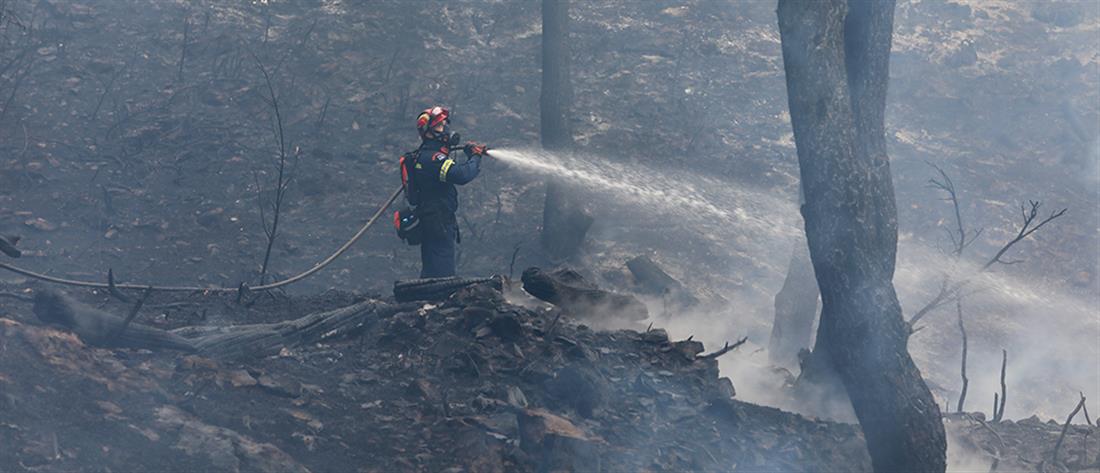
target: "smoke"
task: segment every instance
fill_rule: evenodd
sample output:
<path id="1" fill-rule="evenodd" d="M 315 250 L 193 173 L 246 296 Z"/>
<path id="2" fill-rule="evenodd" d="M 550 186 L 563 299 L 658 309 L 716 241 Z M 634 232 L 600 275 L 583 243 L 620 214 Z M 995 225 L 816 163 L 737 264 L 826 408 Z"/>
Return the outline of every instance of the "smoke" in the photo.
<path id="1" fill-rule="evenodd" d="M 674 339 L 693 337 L 711 350 L 747 335 L 750 343 L 720 358 L 722 373 L 733 380 L 741 400 L 838 419 L 851 419 L 846 399 L 821 399 L 821 405 L 807 406 L 790 398 L 788 384 L 796 374 L 769 365 L 766 346 L 774 315 L 773 298 L 783 281 L 791 243 L 800 230 L 794 199 L 680 170 L 659 169 L 639 164 L 623 164 L 601 156 L 553 153 L 539 150 L 497 149 L 491 155 L 523 172 L 560 177 L 597 203 L 595 235 L 581 264 L 592 269 L 601 284 L 629 290 L 622 263 L 639 253 L 650 254 L 663 268 L 709 302 L 696 309 L 666 313 L 662 300 L 648 300 L 653 326 L 666 328 Z M 990 411 L 993 393 L 1000 391 L 1001 348 L 1008 350 L 1006 418 L 1057 417 L 1079 390 L 1091 398 L 1100 397 L 1100 375 L 1094 367 L 1100 356 L 1100 301 L 1095 297 L 1082 297 L 1057 284 L 1042 283 L 1016 267 L 996 267 L 990 272 L 978 274 L 979 261 L 965 260 L 952 267 L 950 256 L 915 238 L 900 239 L 895 284 L 907 318 L 934 296 L 946 269 L 971 280 L 962 306 L 969 337 L 967 410 Z M 938 398 L 953 410 L 959 394 L 961 342 L 952 305 L 930 313 L 920 324 L 925 327 L 910 340 L 910 350 Z"/>
<path id="2" fill-rule="evenodd" d="M 945 429 L 948 448 L 947 453 L 947 472 L 985 472 L 990 471 L 992 461 L 988 454 L 983 453 L 964 436 L 960 436 L 956 430 L 945 424 Z"/>
<path id="3" fill-rule="evenodd" d="M 993 393 L 1000 390 L 1001 348 L 1008 351 L 1006 418 L 1022 418 L 1036 414 L 1044 418 L 1060 417 L 1066 405 L 1080 390 L 1092 399 L 1100 394 L 1100 375 L 1095 368 L 1100 356 L 1100 303 L 1096 296 L 1082 297 L 1054 284 L 1044 282 L 1012 267 L 995 267 L 992 272 L 977 274 L 978 261 L 965 261 L 956 273 L 973 277 L 963 301 L 963 311 L 969 339 L 968 376 L 970 380 L 966 409 L 991 412 Z M 910 349 L 928 380 L 945 390 L 939 394 L 949 397 L 953 411 L 961 383 L 959 368 L 961 341 L 952 304 L 929 314 L 918 324 L 926 327 L 911 338 Z M 894 280 L 908 317 L 928 301 L 940 283 L 948 258 L 927 247 L 910 242 L 899 247 L 898 273 Z"/>

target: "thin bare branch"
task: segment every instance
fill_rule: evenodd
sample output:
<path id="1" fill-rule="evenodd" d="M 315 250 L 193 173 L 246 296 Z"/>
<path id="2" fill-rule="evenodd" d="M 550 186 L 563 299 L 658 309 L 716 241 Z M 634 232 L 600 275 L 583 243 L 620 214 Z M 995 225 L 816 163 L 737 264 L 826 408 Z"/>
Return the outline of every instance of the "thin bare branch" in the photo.
<path id="1" fill-rule="evenodd" d="M 123 335 L 128 327 L 138 314 L 140 310 L 151 294 L 154 289 L 151 287 L 147 287 L 140 298 L 131 309 L 124 321 L 116 330 L 112 336 L 113 338 L 117 338 Z"/>
<path id="2" fill-rule="evenodd" d="M 1004 255 L 1015 245 L 1028 237 L 1050 222 L 1064 215 L 1068 209 L 1064 208 L 1049 215 L 1036 223 L 1041 205 L 1040 201 L 1028 201 L 1027 205 L 1021 204 L 1021 223 L 1016 235 L 1002 246 L 995 254 L 975 272 L 979 274 L 987 271 L 996 264 L 1013 265 L 1025 262 L 1022 260 L 1005 260 Z M 953 246 L 956 259 L 960 258 L 964 250 L 975 241 L 984 229 L 979 229 L 969 236 L 962 223 L 957 196 L 953 183 L 943 170 L 934 164 L 928 163 L 940 173 L 941 179 L 930 178 L 930 186 L 948 193 L 948 200 L 952 202 L 956 218 L 957 235 L 949 230 L 949 237 Z M 963 296 L 962 291 L 971 282 L 968 277 L 949 284 L 947 274 L 944 281 L 936 295 L 912 316 L 908 322 L 910 327 L 934 310 Z"/>
<path id="3" fill-rule="evenodd" d="M 995 405 L 995 409 L 993 419 L 994 421 L 999 422 L 1003 419 L 1007 394 L 1006 381 L 1007 351 L 1002 348 L 1002 364 L 1000 376 L 1001 392 L 999 399 L 999 405 Z"/>
<path id="4" fill-rule="evenodd" d="M 275 190 L 275 198 L 273 204 L 273 216 L 269 232 L 265 223 L 265 233 L 268 238 L 260 274 L 260 284 L 264 285 L 270 260 L 271 253 L 277 234 L 283 200 L 289 181 L 286 174 L 286 157 L 287 159 L 285 136 L 279 103 L 271 78 L 258 56 L 252 53 L 253 58 L 262 74 L 269 94 L 270 104 L 273 109 L 275 119 L 272 125 L 274 138 L 278 144 L 279 155 L 278 168 L 278 173 Z"/>
<path id="5" fill-rule="evenodd" d="M 1075 416 L 1085 405 L 1086 399 L 1082 394 L 1078 403 L 1074 409 L 1070 414 L 1064 424 L 1052 454 L 1051 465 L 1056 466 L 1060 449 L 1069 427 L 1072 420 Z"/>
<path id="6" fill-rule="evenodd" d="M 259 172 L 253 171 L 253 175 L 257 189 L 257 202 L 261 220 L 262 228 L 267 238 L 271 240 L 271 234 L 266 217 L 266 213 L 263 198 L 263 187 L 258 175 Z"/>
<path id="7" fill-rule="evenodd" d="M 951 284 L 951 279 L 949 274 L 945 274 L 940 286 L 938 293 L 923 307 L 914 314 L 907 323 L 912 327 L 925 316 L 932 311 L 952 301 L 958 294 L 958 288 Z M 911 334 L 916 332 L 911 329 Z"/>
<path id="8" fill-rule="evenodd" d="M 732 345 L 727 341 L 722 349 L 710 354 L 702 355 L 695 358 L 698 359 L 715 359 L 739 347 L 747 342 L 747 337 L 744 337 Z"/>
<path id="9" fill-rule="evenodd" d="M 108 290 L 109 294 L 117 299 L 122 302 L 127 303 L 133 302 L 130 298 L 121 293 L 118 289 L 116 285 L 113 273 L 113 269 L 109 268 L 108 273 Z"/>
<path id="10" fill-rule="evenodd" d="M 1083 413 L 1085 416 L 1086 420 L 1086 424 L 1092 426 L 1092 421 L 1087 409 L 1087 403 L 1083 405 Z M 1083 392 L 1079 392 L 1080 396 L 1084 398 Z"/>
<path id="11" fill-rule="evenodd" d="M 1049 216 L 1035 224 L 1042 203 L 1038 201 L 1029 201 L 1027 206 L 1021 204 L 1021 215 L 1022 221 L 1016 236 L 1000 248 L 993 257 L 988 260 L 981 268 L 978 272 L 984 272 L 997 263 L 1006 264 L 1017 264 L 1019 260 L 1009 261 L 1005 261 L 1001 259 L 1014 245 L 1031 235 L 1050 222 L 1064 215 L 1068 209 L 1064 208 L 1056 212 L 1052 212 Z"/>
<path id="12" fill-rule="evenodd" d="M 969 382 L 967 375 L 968 340 L 963 317 L 962 304 L 961 299 L 956 299 L 957 320 L 958 326 L 961 336 L 962 345 L 961 366 L 961 375 L 962 383 L 960 395 L 958 401 L 956 412 L 960 413 L 964 412 L 964 408 Z"/>
<path id="13" fill-rule="evenodd" d="M 1006 445 L 1002 437 L 990 426 L 982 419 L 973 415 L 964 413 L 965 418 L 979 424 L 979 425 L 992 434 L 997 441 L 999 445 L 996 455 L 993 455 L 993 460 L 990 467 L 990 473 L 995 472 L 998 466 L 1000 458 L 1005 450 L 1007 449 Z"/>
<path id="14" fill-rule="evenodd" d="M 945 171 L 941 168 L 929 162 L 928 164 L 935 169 L 941 175 L 941 180 L 938 181 L 934 178 L 929 180 L 931 186 L 945 192 L 953 206 L 955 218 L 957 237 L 952 234 L 951 239 L 954 245 L 954 253 L 957 257 L 962 254 L 966 246 L 967 236 L 962 220 L 960 207 L 956 189 L 953 182 Z"/>

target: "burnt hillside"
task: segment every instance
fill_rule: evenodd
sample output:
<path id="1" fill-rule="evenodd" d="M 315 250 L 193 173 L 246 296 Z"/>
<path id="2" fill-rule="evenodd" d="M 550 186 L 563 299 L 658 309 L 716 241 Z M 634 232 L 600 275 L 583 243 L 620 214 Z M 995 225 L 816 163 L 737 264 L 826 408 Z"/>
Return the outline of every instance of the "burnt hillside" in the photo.
<path id="1" fill-rule="evenodd" d="M 283 357 L 211 362 L 164 353 L 95 349 L 38 321 L 24 302 L 1 297 L 0 440 L 14 442 L 0 468 L 61 470 L 163 465 L 252 469 L 260 457 L 321 472 L 365 463 L 367 451 L 386 459 L 377 469 L 447 470 L 455 451 L 480 451 L 490 469 L 536 468 L 539 460 L 523 449 L 507 387 L 517 386 L 533 408 L 564 418 L 604 451 L 599 460 L 618 469 L 722 469 L 729 464 L 775 469 L 856 469 L 866 466 L 852 426 L 815 421 L 760 405 L 850 422 L 843 414 L 796 402 L 786 390 L 789 375 L 768 365 L 765 351 L 774 305 L 801 222 L 796 206 L 798 170 L 786 98 L 774 2 L 664 1 L 574 2 L 571 21 L 574 137 L 581 151 L 570 158 L 577 169 L 609 169 L 614 181 L 669 198 L 660 206 L 601 185 L 577 186 L 596 219 L 579 258 L 552 262 L 537 245 L 545 177 L 489 157 L 478 180 L 461 189 L 459 273 L 518 277 L 525 267 L 569 265 L 604 288 L 641 293 L 624 262 L 646 254 L 706 305 L 694 310 L 669 310 L 665 300 L 643 295 L 653 317 L 619 332 L 583 329 L 567 315 L 553 338 L 544 332 L 554 316 L 520 297 L 490 309 L 519 321 L 511 342 L 464 325 L 468 300 L 397 313 L 329 346 L 307 347 Z M 452 106 L 457 132 L 499 148 L 537 149 L 541 27 L 538 2 L 278 1 L 242 2 L 0 0 L 0 235 L 19 234 L 22 258 L 1 261 L 52 275 L 105 283 L 109 270 L 124 283 L 237 287 L 258 282 L 266 239 L 279 150 L 271 92 L 278 98 L 291 177 L 268 277 L 282 279 L 311 267 L 348 239 L 398 184 L 397 155 L 416 146 L 414 113 L 435 102 Z M 907 317 L 934 296 L 948 263 L 944 233 L 953 226 L 951 208 L 928 183 L 938 165 L 955 179 L 966 224 L 982 231 L 963 264 L 979 264 L 1015 233 L 1021 201 L 1042 200 L 1045 210 L 1069 209 L 1067 215 L 1014 248 L 1008 259 L 1023 262 L 996 269 L 967 300 L 971 380 L 968 410 L 983 410 L 998 389 L 1001 348 L 1008 350 L 1008 419 L 1063 419 L 1079 395 L 1100 399 L 1100 233 L 1100 13 L 1090 2 L 911 1 L 897 6 L 886 124 L 899 212 L 898 293 Z M 417 275 L 419 251 L 401 243 L 383 221 L 330 267 L 282 293 L 241 301 L 199 294 L 154 295 L 138 320 L 165 329 L 274 322 L 390 295 L 393 281 Z M 941 403 L 958 397 L 960 342 L 951 309 L 931 313 L 908 346 Z M 601 413 L 589 418 L 552 396 L 544 381 L 576 363 L 592 363 L 607 386 Z M 1058 428 L 1042 425 L 1009 446 L 1027 469 L 1050 452 Z M 963 419 L 967 448 L 985 469 L 996 441 L 979 423 Z M 714 362 L 684 356 L 701 340 L 709 352 L 744 335 L 748 343 Z M 3 270 L 0 293 L 23 294 L 33 281 Z M 98 293 L 73 291 L 80 299 L 125 316 L 127 308 Z M 1085 467 L 1093 447 L 1072 436 L 1073 463 Z M 471 357 L 438 353 L 441 339 L 461 344 Z M 725 400 L 721 377 L 731 378 L 739 401 Z M 105 432 L 121 440 L 105 450 L 91 439 Z M 683 202 L 719 208 L 721 219 Z M 534 362 L 540 374 L 509 372 Z M 195 453 L 217 443 L 220 458 Z M 646 341 L 659 328 L 670 340 Z M 408 339 L 383 340 L 392 329 Z"/>

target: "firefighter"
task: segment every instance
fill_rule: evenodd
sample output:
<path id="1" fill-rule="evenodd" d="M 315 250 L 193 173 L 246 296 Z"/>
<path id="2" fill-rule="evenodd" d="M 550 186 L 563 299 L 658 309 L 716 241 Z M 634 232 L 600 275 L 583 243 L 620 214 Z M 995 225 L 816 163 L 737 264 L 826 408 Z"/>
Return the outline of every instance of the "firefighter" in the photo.
<path id="1" fill-rule="evenodd" d="M 416 125 L 422 142 L 413 159 L 412 193 L 407 190 L 406 196 L 415 207 L 415 212 L 423 231 L 421 243 L 422 278 L 455 276 L 455 244 L 461 241 L 455 215 L 458 207 L 458 194 L 456 186 L 467 184 L 479 175 L 481 160 L 487 149 L 484 145 L 469 142 L 462 147 L 467 159 L 460 163 L 450 157 L 451 149 L 457 146 L 457 135 L 451 135 L 449 109 L 435 105 L 418 115 Z"/>

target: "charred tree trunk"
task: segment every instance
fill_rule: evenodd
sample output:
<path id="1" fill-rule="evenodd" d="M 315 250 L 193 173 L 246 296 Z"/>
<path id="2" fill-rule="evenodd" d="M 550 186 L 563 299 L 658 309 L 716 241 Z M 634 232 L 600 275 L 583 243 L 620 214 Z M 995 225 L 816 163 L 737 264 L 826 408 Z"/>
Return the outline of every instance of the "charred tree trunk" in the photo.
<path id="1" fill-rule="evenodd" d="M 802 209 L 811 258 L 822 299 L 822 312 L 815 349 L 823 349 L 848 393 L 864 434 L 875 471 L 924 472 L 945 471 L 945 435 L 938 407 L 907 350 L 908 332 L 892 282 L 897 244 L 896 209 L 884 133 L 884 115 L 894 8 L 894 1 L 840 0 L 802 1 L 779 0 L 778 13 L 790 111 L 806 202 Z"/>
<path id="2" fill-rule="evenodd" d="M 769 345 L 769 360 L 774 364 L 793 368 L 799 365 L 798 355 L 800 351 L 811 347 L 813 324 L 816 318 L 819 305 L 818 289 L 805 238 L 799 238 L 795 243 L 787 274 L 782 287 L 774 299 L 775 315 Z"/>
<path id="3" fill-rule="evenodd" d="M 569 120 L 572 91 L 570 77 L 568 38 L 568 0 L 542 0 L 542 80 L 540 102 L 540 134 L 543 148 L 549 150 L 567 150 L 573 147 L 572 131 Z M 542 247 L 554 258 L 567 258 L 577 253 L 593 220 L 585 211 L 582 204 L 565 187 L 563 182 L 552 179 L 547 184 L 541 239 Z"/>
<path id="4" fill-rule="evenodd" d="M 961 337 L 962 345 L 961 366 L 960 370 L 962 383 L 956 410 L 957 413 L 963 413 L 969 384 L 967 373 L 968 340 L 964 322 L 961 303 L 961 299 L 956 299 L 957 322 Z"/>
<path id="5" fill-rule="evenodd" d="M 574 145 L 571 126 L 568 118 L 572 97 L 572 91 L 570 75 L 570 60 L 568 44 L 568 16 L 569 0 L 542 0 L 542 77 L 540 101 L 540 128 L 542 146 L 546 149 L 569 149 Z"/>

